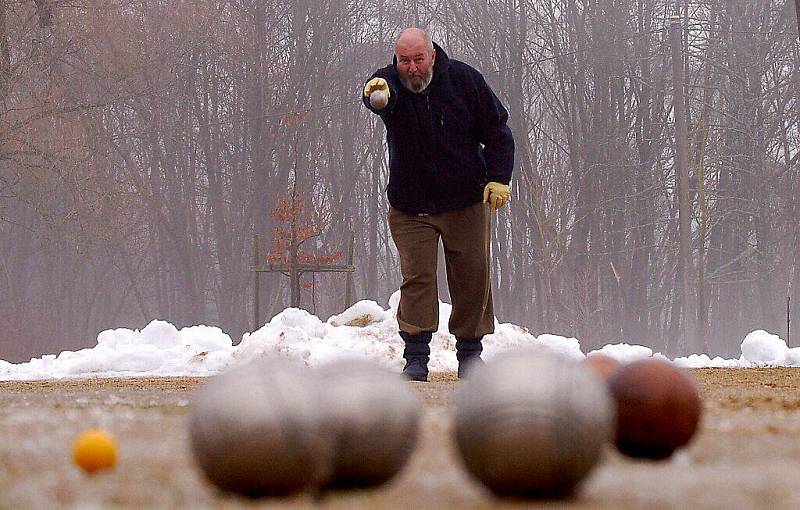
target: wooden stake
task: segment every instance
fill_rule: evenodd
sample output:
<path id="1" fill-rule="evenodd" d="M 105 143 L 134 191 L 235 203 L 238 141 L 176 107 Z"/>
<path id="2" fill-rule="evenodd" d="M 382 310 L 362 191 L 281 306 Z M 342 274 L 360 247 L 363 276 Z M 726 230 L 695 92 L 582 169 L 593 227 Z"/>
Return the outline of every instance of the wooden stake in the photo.
<path id="1" fill-rule="evenodd" d="M 345 309 L 349 308 L 353 303 L 353 272 L 349 271 L 346 276 Z M 354 232 L 350 231 L 348 242 L 348 250 L 347 267 L 353 267 L 354 238 Z"/>
<path id="2" fill-rule="evenodd" d="M 353 303 L 353 275 L 355 268 L 353 264 L 354 240 L 354 233 L 350 232 L 348 243 L 348 257 L 346 265 L 338 266 L 314 264 L 303 264 L 291 261 L 285 264 L 274 264 L 270 263 L 260 268 L 260 235 L 255 235 L 253 243 L 253 264 L 250 270 L 254 276 L 254 332 L 260 325 L 259 300 L 259 283 L 260 273 L 280 273 L 290 278 L 292 285 L 297 287 L 292 294 L 292 301 L 290 306 L 299 307 L 299 279 L 305 273 L 327 273 L 334 272 L 347 274 L 345 297 L 345 309 Z"/>

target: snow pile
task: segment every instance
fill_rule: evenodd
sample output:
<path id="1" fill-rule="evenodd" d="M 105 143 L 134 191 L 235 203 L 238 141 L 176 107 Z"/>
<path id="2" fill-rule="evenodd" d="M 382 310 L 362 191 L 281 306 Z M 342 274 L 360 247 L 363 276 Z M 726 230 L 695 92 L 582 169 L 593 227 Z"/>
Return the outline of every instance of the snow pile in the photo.
<path id="1" fill-rule="evenodd" d="M 781 339 L 775 335 L 770 334 L 762 330 L 758 330 L 752 332 L 746 336 L 741 345 L 742 359 L 757 363 L 772 364 L 781 364 L 784 362 L 789 350 L 786 343 Z"/>
<path id="2" fill-rule="evenodd" d="M 532 339 L 532 343 L 535 350 L 543 350 L 551 352 L 573 360 L 580 360 L 585 357 L 580 347 L 579 341 L 575 338 L 567 338 L 550 334 L 543 334 L 538 337 Z"/>
<path id="3" fill-rule="evenodd" d="M 216 327 L 194 326 L 179 330 L 167 322 L 155 320 L 140 331 L 121 328 L 103 331 L 98 335 L 96 347 L 73 351 L 64 351 L 57 355 L 45 355 L 17 365 L 3 363 L 0 367 L 0 379 L 34 379 L 74 377 L 91 375 L 96 376 L 170 375 L 179 373 L 183 375 L 206 375 L 210 372 L 217 372 L 226 366 L 234 348 L 229 336 Z"/>
<path id="4" fill-rule="evenodd" d="M 317 366 L 327 361 L 345 357 L 377 360 L 390 367 L 402 353 L 402 342 L 390 324 L 391 320 L 385 319 L 379 322 L 370 322 L 363 326 L 333 325 L 329 323 L 324 323 L 317 317 L 304 310 L 289 308 L 279 313 L 268 323 L 253 333 L 245 333 L 234 354 L 236 360 L 245 360 L 270 355 L 277 355 L 296 360 L 301 360 L 309 366 Z M 362 301 L 338 317 L 362 317 L 369 314 L 359 313 L 359 305 L 368 309 L 378 305 L 373 302 L 366 304 Z"/>
<path id="5" fill-rule="evenodd" d="M 359 326 L 363 327 L 372 324 L 381 322 L 392 319 L 394 315 L 391 308 L 389 310 L 385 310 L 374 301 L 362 300 L 349 308 L 341 314 L 332 316 L 328 319 L 327 323 L 333 326 L 340 326 L 344 325 L 351 326 Z"/>
<path id="6" fill-rule="evenodd" d="M 626 364 L 635 361 L 653 356 L 653 350 L 647 347 L 639 345 L 630 345 L 626 343 L 620 343 L 605 345 L 600 349 L 589 352 L 586 356 L 601 355 L 608 356 L 615 359 L 621 363 Z"/>
<path id="7" fill-rule="evenodd" d="M 673 360 L 676 365 L 688 368 L 733 368 L 738 367 L 749 366 L 752 364 L 745 360 L 730 360 L 724 359 L 718 356 L 712 359 L 706 354 L 692 354 L 687 357 L 680 357 Z"/>
<path id="8" fill-rule="evenodd" d="M 282 356 L 314 367 L 339 358 L 356 358 L 374 361 L 399 371 L 403 364 L 403 343 L 397 332 L 396 312 L 400 294 L 396 291 L 389 300 L 389 309 L 384 309 L 374 301 L 361 301 L 325 322 L 304 310 L 293 308 L 285 309 L 256 331 L 244 335 L 240 343 L 234 346 L 230 337 L 218 328 L 201 325 L 179 329 L 167 322 L 155 320 L 140 331 L 121 328 L 100 332 L 95 347 L 35 358 L 26 363 L 14 364 L 0 360 L 0 380 L 19 380 L 84 377 L 141 376 L 205 376 L 217 373 L 231 365 L 264 356 Z M 737 360 L 729 360 L 704 354 L 693 354 L 673 360 L 677 365 L 687 367 L 742 367 L 764 365 L 800 365 L 800 348 L 789 349 L 783 339 L 762 330 L 756 330 L 746 336 L 741 345 L 742 356 Z M 581 360 L 585 357 L 578 339 L 548 334 L 535 336 L 517 325 L 495 323 L 495 333 L 484 338 L 484 359 L 488 360 L 500 353 L 519 348 L 550 351 L 574 360 Z M 430 371 L 451 371 L 456 369 L 455 339 L 448 331 L 447 326 L 452 306 L 441 302 L 439 328 L 432 336 Z M 667 358 L 647 347 L 620 342 L 589 352 L 588 356 L 603 354 L 625 363 L 651 357 Z"/>

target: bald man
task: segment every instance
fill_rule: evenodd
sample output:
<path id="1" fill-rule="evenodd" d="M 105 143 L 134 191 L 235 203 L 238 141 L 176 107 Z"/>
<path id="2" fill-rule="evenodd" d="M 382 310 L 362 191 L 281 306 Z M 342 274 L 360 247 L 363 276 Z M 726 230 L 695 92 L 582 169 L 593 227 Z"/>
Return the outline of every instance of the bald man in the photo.
<path id="1" fill-rule="evenodd" d="M 508 113 L 479 72 L 465 63 L 452 59 L 421 29 L 409 28 L 402 31 L 396 42 L 393 64 L 375 71 L 363 88 L 363 102 L 386 126 L 390 172 L 387 190 L 390 206 L 389 227 L 398 251 L 403 279 L 397 318 L 401 337 L 405 342 L 403 372 L 410 380 L 427 381 L 431 335 L 438 329 L 437 252 L 440 238 L 444 248 L 448 287 L 453 302 L 448 330 L 455 336 L 459 377 L 463 377 L 471 365 L 480 362 L 483 336 L 494 332 L 494 318 L 490 280 L 490 213 L 502 207 L 510 198 L 509 184 L 514 163 L 514 141 L 507 124 Z"/>

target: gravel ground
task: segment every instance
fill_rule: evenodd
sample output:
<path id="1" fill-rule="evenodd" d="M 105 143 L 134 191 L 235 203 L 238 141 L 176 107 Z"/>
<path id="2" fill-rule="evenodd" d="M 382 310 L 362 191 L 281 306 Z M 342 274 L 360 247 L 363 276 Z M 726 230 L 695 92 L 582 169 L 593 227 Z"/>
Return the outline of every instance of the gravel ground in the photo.
<path id="1" fill-rule="evenodd" d="M 452 398 L 459 384 L 452 374 L 437 374 L 431 383 L 412 383 L 425 402 L 421 440 L 406 469 L 389 484 L 376 490 L 334 493 L 317 500 L 304 496 L 278 500 L 247 500 L 221 494 L 208 484 L 195 466 L 188 448 L 186 420 L 190 395 L 204 380 L 193 378 L 116 379 L 0 383 L 0 509 L 53 508 L 339 508 L 343 509 L 422 508 L 715 508 L 800 508 L 800 368 L 766 368 L 762 369 L 705 369 L 693 371 L 704 399 L 705 411 L 701 431 L 689 447 L 662 463 L 628 460 L 610 449 L 572 500 L 544 502 L 496 499 L 465 473 L 455 454 L 450 437 Z M 87 476 L 71 463 L 71 442 L 80 431 L 93 426 L 105 427 L 120 440 L 120 461 L 115 470 Z"/>

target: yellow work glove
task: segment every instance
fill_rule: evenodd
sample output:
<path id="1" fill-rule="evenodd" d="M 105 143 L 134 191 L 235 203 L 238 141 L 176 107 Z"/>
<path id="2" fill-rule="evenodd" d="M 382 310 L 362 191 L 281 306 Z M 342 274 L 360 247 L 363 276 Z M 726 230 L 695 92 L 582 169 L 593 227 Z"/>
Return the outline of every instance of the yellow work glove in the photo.
<path id="1" fill-rule="evenodd" d="M 369 97 L 375 90 L 380 90 L 386 93 L 387 97 L 390 97 L 390 90 L 388 84 L 384 78 L 376 77 L 367 82 L 364 88 L 364 96 Z"/>
<path id="2" fill-rule="evenodd" d="M 504 206 L 510 199 L 510 189 L 508 185 L 496 182 L 490 182 L 484 187 L 483 200 L 484 203 L 488 203 L 491 209 L 495 211 Z"/>

